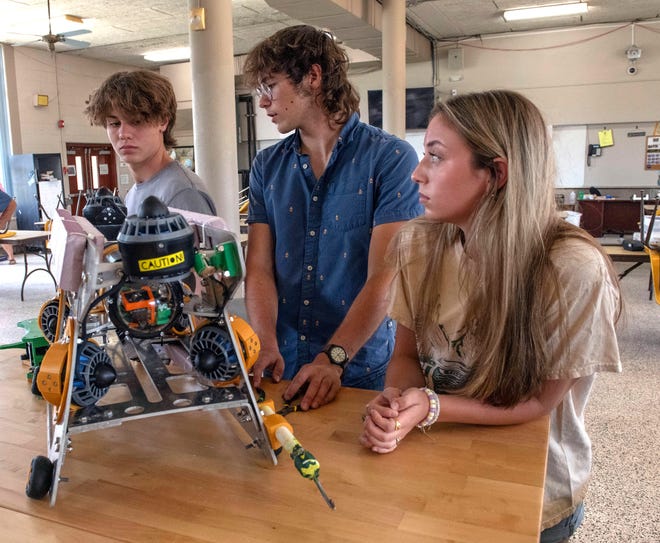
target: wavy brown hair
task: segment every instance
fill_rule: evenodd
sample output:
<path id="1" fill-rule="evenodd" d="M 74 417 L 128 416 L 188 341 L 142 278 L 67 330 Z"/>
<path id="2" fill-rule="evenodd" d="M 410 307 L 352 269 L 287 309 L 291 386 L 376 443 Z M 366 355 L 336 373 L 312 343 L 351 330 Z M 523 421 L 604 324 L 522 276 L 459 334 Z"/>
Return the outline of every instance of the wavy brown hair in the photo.
<path id="1" fill-rule="evenodd" d="M 518 93 L 502 90 L 460 95 L 435 105 L 430 118 L 440 115 L 460 134 L 471 150 L 475 167 L 494 169 L 493 160 L 498 157 L 506 158 L 508 165 L 508 180 L 499 190 L 494 179 L 473 215 L 470 232 L 467 236 L 455 225 L 430 221 L 423 217 L 411 221 L 402 230 L 398 238 L 398 266 L 414 265 L 423 267 L 423 280 L 414 296 L 416 315 L 415 329 L 421 352 L 429 352 L 430 346 L 443 344 L 435 317 L 440 302 L 437 290 L 442 268 L 442 255 L 456 242 L 463 241 L 465 257 L 461 263 L 461 287 L 466 289 L 466 346 L 473 364 L 468 381 L 459 393 L 496 405 L 512 406 L 538 393 L 550 365 L 548 346 L 547 309 L 552 302 L 558 301 L 561 315 L 567 308 L 549 252 L 556 242 L 568 238 L 578 239 L 602 252 L 602 248 L 589 234 L 559 218 L 554 198 L 554 156 L 547 126 L 536 106 Z M 618 286 L 618 279 L 609 259 L 604 256 L 612 282 Z M 401 261 L 408 254 L 423 254 L 425 258 L 417 258 L 414 263 Z M 416 251 L 403 249 L 415 245 Z"/>
<path id="2" fill-rule="evenodd" d="M 165 148 L 170 149 L 175 146 L 177 142 L 172 133 L 176 118 L 177 103 L 173 87 L 168 79 L 154 72 L 146 70 L 129 71 L 117 72 L 106 79 L 98 89 L 92 94 L 84 112 L 92 124 L 105 127 L 107 119 L 113 110 L 120 113 L 129 119 L 149 123 L 167 122 L 168 124 L 163 134 Z"/>
<path id="3" fill-rule="evenodd" d="M 243 67 L 245 85 L 256 88 L 260 83 L 273 74 L 284 74 L 295 86 L 299 86 L 314 64 L 318 64 L 322 72 L 322 93 L 319 98 L 321 106 L 332 121 L 338 124 L 345 124 L 353 113 L 359 111 L 359 96 L 348 79 L 349 59 L 344 49 L 338 45 L 331 33 L 308 25 L 295 25 L 281 30 L 256 45 L 248 54 Z"/>

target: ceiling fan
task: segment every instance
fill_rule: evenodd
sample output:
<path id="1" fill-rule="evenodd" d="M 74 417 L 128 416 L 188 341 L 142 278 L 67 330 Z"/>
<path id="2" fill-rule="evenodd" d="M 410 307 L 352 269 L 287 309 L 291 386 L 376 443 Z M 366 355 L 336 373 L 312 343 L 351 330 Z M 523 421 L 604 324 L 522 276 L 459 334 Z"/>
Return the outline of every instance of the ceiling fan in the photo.
<path id="1" fill-rule="evenodd" d="M 81 29 L 55 34 L 52 33 L 51 20 L 51 11 L 50 0 L 47 0 L 48 16 L 48 34 L 41 36 L 40 40 L 46 43 L 50 51 L 54 52 L 56 43 L 64 42 L 75 48 L 81 48 L 89 46 L 91 43 L 82 41 L 69 39 L 71 37 L 89 33 L 92 31 L 88 29 Z M 82 23 L 82 19 L 74 16 L 65 16 L 69 20 L 74 19 Z"/>
<path id="2" fill-rule="evenodd" d="M 50 0 L 47 0 L 48 10 L 48 34 L 41 35 L 37 41 L 45 43 L 50 51 L 55 52 L 55 43 L 65 43 L 70 46 L 77 49 L 90 46 L 89 42 L 69 39 L 73 36 L 79 36 L 83 34 L 89 34 L 91 30 L 84 28 L 53 34 L 50 11 Z M 79 23 L 83 22 L 82 18 L 74 15 L 66 15 L 64 16 L 67 20 Z M 29 43 L 25 43 L 21 45 L 29 45 Z"/>

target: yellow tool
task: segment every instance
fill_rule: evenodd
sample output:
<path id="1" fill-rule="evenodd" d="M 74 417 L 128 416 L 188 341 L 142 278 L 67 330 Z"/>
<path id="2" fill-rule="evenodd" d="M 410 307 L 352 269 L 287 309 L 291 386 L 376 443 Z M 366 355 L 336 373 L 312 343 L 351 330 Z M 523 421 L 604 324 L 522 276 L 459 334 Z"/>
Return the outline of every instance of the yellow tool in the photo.
<path id="1" fill-rule="evenodd" d="M 334 502 L 326 493 L 319 480 L 320 464 L 316 458 L 308 451 L 304 449 L 293 434 L 293 429 L 289 422 L 281 415 L 277 413 L 274 408 L 274 404 L 272 400 L 266 400 L 258 404 L 263 416 L 264 425 L 266 429 L 273 449 L 276 450 L 282 447 L 287 451 L 292 459 L 297 470 L 304 478 L 311 479 L 316 485 L 327 505 L 334 510 L 335 506 Z"/>

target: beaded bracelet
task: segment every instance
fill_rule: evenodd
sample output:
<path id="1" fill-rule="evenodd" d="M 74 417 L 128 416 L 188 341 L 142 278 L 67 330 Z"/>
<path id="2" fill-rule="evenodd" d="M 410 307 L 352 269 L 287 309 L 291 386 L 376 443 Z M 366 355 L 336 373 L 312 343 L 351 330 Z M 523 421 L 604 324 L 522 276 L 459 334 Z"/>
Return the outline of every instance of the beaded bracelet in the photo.
<path id="1" fill-rule="evenodd" d="M 416 426 L 424 431 L 438 420 L 440 413 L 440 402 L 438 396 L 432 389 L 426 388 L 419 388 L 427 395 L 429 402 L 429 410 L 427 415 L 425 419 Z"/>

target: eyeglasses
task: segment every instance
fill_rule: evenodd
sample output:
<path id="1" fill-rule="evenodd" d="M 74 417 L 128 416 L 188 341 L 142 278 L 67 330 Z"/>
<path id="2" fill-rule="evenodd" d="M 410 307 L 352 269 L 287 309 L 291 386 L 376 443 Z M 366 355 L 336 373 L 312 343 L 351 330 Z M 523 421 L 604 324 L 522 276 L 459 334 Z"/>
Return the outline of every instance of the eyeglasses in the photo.
<path id="1" fill-rule="evenodd" d="M 274 84 L 268 84 L 261 82 L 258 87 L 255 88 L 255 93 L 258 98 L 266 97 L 269 101 L 273 101 L 273 90 Z"/>

